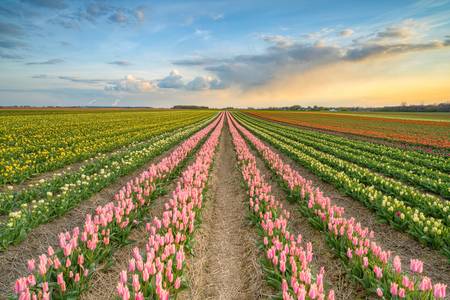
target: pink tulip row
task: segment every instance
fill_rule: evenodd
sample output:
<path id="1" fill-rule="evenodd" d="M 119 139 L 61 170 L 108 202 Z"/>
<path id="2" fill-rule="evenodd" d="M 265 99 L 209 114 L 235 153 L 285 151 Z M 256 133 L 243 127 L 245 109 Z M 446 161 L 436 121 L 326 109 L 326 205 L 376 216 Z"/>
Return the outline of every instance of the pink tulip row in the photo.
<path id="1" fill-rule="evenodd" d="M 283 299 L 324 299 L 326 295 L 323 284 L 325 271 L 322 266 L 319 273 L 315 276 L 311 273 L 310 264 L 313 258 L 312 244 L 303 242 L 301 233 L 296 236 L 287 229 L 287 222 L 289 214 L 272 194 L 270 185 L 264 179 L 256 165 L 256 159 L 247 146 L 245 142 L 236 129 L 228 114 L 228 122 L 234 145 L 237 153 L 238 161 L 245 182 L 248 188 L 249 204 L 252 218 L 260 227 L 263 231 L 263 242 L 267 260 L 272 272 L 267 275 L 279 281 Z M 330 289 L 327 299 L 334 299 L 334 291 Z"/>
<path id="2" fill-rule="evenodd" d="M 391 251 L 383 250 L 374 240 L 374 233 L 367 228 L 363 228 L 360 223 L 353 218 L 348 219 L 343 216 L 344 208 L 333 204 L 330 198 L 324 196 L 318 188 L 314 188 L 311 182 L 301 176 L 287 164 L 283 162 L 281 158 L 267 146 L 233 119 L 234 124 L 255 147 L 272 169 L 284 182 L 293 197 L 304 201 L 300 202 L 303 211 L 315 220 L 327 234 L 334 248 L 338 249 L 351 267 L 354 275 L 361 278 L 363 285 L 380 297 L 399 299 L 407 298 L 414 299 L 440 299 L 446 296 L 446 285 L 439 283 L 433 284 L 427 276 L 419 276 L 423 269 L 423 263 L 417 259 L 410 260 L 410 274 L 403 272 L 400 258 L 396 255 L 391 262 Z"/>
<path id="3" fill-rule="evenodd" d="M 223 116 L 221 116 L 177 147 L 167 156 L 158 163 L 152 165 L 145 171 L 122 187 L 114 196 L 114 200 L 103 206 L 97 207 L 93 216 L 88 213 L 82 231 L 77 227 L 70 232 L 63 232 L 59 234 L 59 248 L 55 250 L 49 246 L 48 252 L 40 255 L 37 262 L 33 259 L 28 261 L 29 275 L 16 280 L 14 291 L 19 299 L 54 299 L 76 297 L 81 291 L 87 287 L 87 283 L 94 270 L 110 256 L 114 243 L 119 245 L 125 241 L 132 227 L 139 223 L 144 214 L 147 206 L 158 190 L 157 185 L 180 165 L 180 164 L 208 133 L 223 122 Z"/>
<path id="4" fill-rule="evenodd" d="M 152 223 L 148 223 L 146 227 L 149 234 L 145 249 L 134 248 L 127 270 L 121 271 L 117 289 L 118 294 L 123 300 L 134 299 L 168 299 L 176 294 L 182 285 L 182 274 L 185 263 L 185 251 L 189 246 L 196 223 L 198 214 L 202 207 L 203 192 L 206 186 L 215 151 L 218 144 L 223 124 L 223 114 L 220 123 L 199 151 L 194 162 L 183 172 L 171 199 L 165 205 L 163 214 L 161 219 L 155 217 Z"/>

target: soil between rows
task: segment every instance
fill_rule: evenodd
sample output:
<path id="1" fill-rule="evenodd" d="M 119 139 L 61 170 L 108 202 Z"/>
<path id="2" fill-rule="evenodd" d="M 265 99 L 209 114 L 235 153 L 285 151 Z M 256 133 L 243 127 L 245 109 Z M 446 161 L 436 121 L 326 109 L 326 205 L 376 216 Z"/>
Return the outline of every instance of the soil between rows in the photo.
<path id="1" fill-rule="evenodd" d="M 290 158 L 277 149 L 264 142 L 269 148 L 280 156 L 284 162 L 289 164 L 302 176 L 306 179 L 312 181 L 313 186 L 318 187 L 323 191 L 324 195 L 330 197 L 334 204 L 341 206 L 345 208 L 344 216 L 348 218 L 353 217 L 363 226 L 373 230 L 375 234 L 375 241 L 385 250 L 391 250 L 393 256 L 398 255 L 401 259 L 403 267 L 403 271 L 409 271 L 409 267 L 410 259 L 419 259 L 423 261 L 424 265 L 423 275 L 430 277 L 434 283 L 439 282 L 450 285 L 450 263 L 447 258 L 438 251 L 420 243 L 408 234 L 397 230 L 388 224 L 384 223 L 377 217 L 375 212 L 366 207 L 363 203 L 343 194 L 332 185 L 323 181 L 319 177 Z"/>
<path id="2" fill-rule="evenodd" d="M 82 202 L 64 215 L 45 224 L 39 226 L 30 231 L 26 239 L 19 244 L 11 246 L 3 252 L 0 252 L 0 299 L 6 298 L 8 294 L 11 294 L 16 279 L 27 274 L 27 259 L 35 258 L 39 255 L 47 252 L 48 245 L 56 248 L 58 245 L 58 235 L 60 232 L 69 231 L 78 226 L 81 229 L 84 223 L 86 214 L 93 214 L 98 206 L 101 206 L 113 200 L 115 193 L 130 180 L 134 178 L 144 171 L 148 169 L 150 165 L 160 161 L 179 145 L 179 143 L 168 150 L 155 157 L 151 162 L 127 175 L 120 178 L 113 184 L 105 188 L 88 199 Z"/>
<path id="3" fill-rule="evenodd" d="M 280 121 L 262 117 L 257 115 L 249 114 L 253 117 L 261 120 L 281 124 L 279 125 L 289 126 L 294 128 L 305 129 L 311 131 L 316 131 L 332 135 L 345 137 L 351 139 L 383 145 L 417 152 L 422 153 L 430 152 L 436 155 L 447 157 L 449 153 L 448 149 L 438 147 L 430 146 L 423 144 L 417 144 L 411 143 L 404 141 L 398 141 L 391 139 L 385 138 L 385 139 L 372 136 L 361 135 L 352 133 L 346 132 L 337 131 L 329 129 L 325 129 L 309 126 Z"/>
<path id="4" fill-rule="evenodd" d="M 345 267 L 340 260 L 334 255 L 333 250 L 329 248 L 326 242 L 324 234 L 311 226 L 308 220 L 299 212 L 297 204 L 288 202 L 286 193 L 278 185 L 275 177 L 255 150 L 250 147 L 251 151 L 256 158 L 257 167 L 271 187 L 272 194 L 280 201 L 285 209 L 290 212 L 290 216 L 288 223 L 290 230 L 296 235 L 301 234 L 305 243 L 312 242 L 314 257 L 312 263 L 316 275 L 322 266 L 325 268 L 325 275 L 324 282 L 328 284 L 328 288 L 334 290 L 336 299 L 365 299 L 366 294 L 363 288 L 350 279 L 347 275 Z M 248 141 L 246 145 L 250 146 Z"/>
<path id="5" fill-rule="evenodd" d="M 261 254 L 256 247 L 258 235 L 247 219 L 246 192 L 242 185 L 241 176 L 237 167 L 237 161 L 228 127 L 226 125 L 223 130 L 210 179 L 208 193 L 204 203 L 201 226 L 195 235 L 195 243 L 193 249 L 194 255 L 190 257 L 187 267 L 188 281 L 189 288 L 181 293 L 179 299 L 268 299 L 274 292 L 269 288 L 264 280 L 264 275 L 258 261 Z"/>

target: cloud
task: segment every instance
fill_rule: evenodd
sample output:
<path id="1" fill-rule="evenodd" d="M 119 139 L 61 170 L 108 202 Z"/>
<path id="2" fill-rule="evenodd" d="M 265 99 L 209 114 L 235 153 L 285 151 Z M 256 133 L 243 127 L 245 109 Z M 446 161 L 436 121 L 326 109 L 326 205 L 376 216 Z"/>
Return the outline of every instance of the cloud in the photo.
<path id="1" fill-rule="evenodd" d="M 110 91 L 135 93 L 152 91 L 156 88 L 155 84 L 151 81 L 146 80 L 138 78 L 132 75 L 127 75 L 122 79 L 109 82 L 105 87 L 105 90 Z"/>
<path id="2" fill-rule="evenodd" d="M 95 99 L 90 100 L 87 104 L 88 105 L 92 105 L 96 103 L 98 101 Z"/>
<path id="3" fill-rule="evenodd" d="M 196 29 L 194 33 L 194 35 L 202 39 L 206 40 L 210 38 L 211 36 L 211 32 L 207 30 Z"/>
<path id="4" fill-rule="evenodd" d="M 51 60 L 36 62 L 29 62 L 25 64 L 27 65 L 49 65 L 60 64 L 64 62 L 64 60 L 60 59 L 49 59 Z"/>
<path id="5" fill-rule="evenodd" d="M 35 79 L 44 79 L 48 77 L 46 74 L 36 74 L 38 75 L 33 75 L 32 78 Z"/>
<path id="6" fill-rule="evenodd" d="M 64 0 L 22 0 L 22 2 L 29 3 L 36 6 L 41 7 L 43 7 L 53 9 L 63 9 L 67 7 L 67 6 Z"/>
<path id="7" fill-rule="evenodd" d="M 348 28 L 346 29 L 345 29 L 339 32 L 339 35 L 343 37 L 349 37 L 353 35 L 354 33 L 354 31 L 352 29 Z"/>
<path id="8" fill-rule="evenodd" d="M 0 40 L 0 48 L 12 49 L 21 48 L 25 47 L 26 45 L 24 42 L 16 40 Z"/>
<path id="9" fill-rule="evenodd" d="M 12 37 L 22 36 L 24 33 L 21 27 L 11 23 L 8 23 L 0 22 L 0 36 L 14 36 Z"/>
<path id="10" fill-rule="evenodd" d="M 281 35 L 261 35 L 261 39 L 269 43 L 274 44 L 278 47 L 282 47 L 281 48 L 292 46 L 294 44 L 294 40 L 290 37 Z"/>
<path id="11" fill-rule="evenodd" d="M 183 89 L 193 91 L 197 91 L 213 89 L 222 89 L 226 87 L 222 82 L 217 79 L 210 76 L 198 76 L 191 80 L 185 83 L 181 74 L 176 70 L 172 70 L 169 75 L 162 79 L 156 80 L 158 88 L 162 88 L 163 89 L 167 88 L 176 89 Z"/>
<path id="12" fill-rule="evenodd" d="M 221 89 L 225 88 L 225 85 L 224 85 L 217 79 L 207 76 L 208 77 L 196 76 L 192 81 L 188 82 L 185 86 L 187 90 L 196 91 L 214 89 Z"/>
<path id="13" fill-rule="evenodd" d="M 162 79 L 158 81 L 157 87 L 162 88 L 170 88 L 179 89 L 184 87 L 184 84 L 182 80 L 182 75 L 176 70 L 172 70 L 169 75 Z"/>
<path id="14" fill-rule="evenodd" d="M 114 13 L 108 18 L 111 22 L 123 24 L 123 23 L 127 23 L 128 19 L 128 17 L 123 11 L 119 10 L 118 10 Z"/>
<path id="15" fill-rule="evenodd" d="M 212 20 L 217 21 L 224 19 L 224 14 L 222 13 L 217 13 L 219 14 L 215 14 L 211 16 L 211 18 Z"/>
<path id="16" fill-rule="evenodd" d="M 81 24 L 86 21 L 95 24 L 102 21 L 106 21 L 110 23 L 121 24 L 121 25 L 142 23 L 145 19 L 145 6 L 140 6 L 134 9 L 130 9 L 125 7 L 121 7 L 112 5 L 107 2 L 102 2 L 96 1 L 80 7 L 79 9 L 65 14 L 61 14 L 49 20 L 50 23 L 69 29 L 77 29 L 81 28 Z"/>
<path id="17" fill-rule="evenodd" d="M 175 61 L 174 64 L 188 66 L 203 66 L 205 70 L 215 75 L 220 82 L 222 86 L 237 86 L 244 89 L 260 86 L 286 74 L 299 74 L 315 68 L 342 62 L 353 62 L 402 54 L 415 51 L 425 51 L 450 46 L 450 40 L 410 43 L 406 42 L 382 43 L 377 43 L 372 40 L 358 41 L 346 46 L 328 45 L 320 40 L 312 41 L 311 43 L 299 42 L 286 43 L 282 36 L 267 36 L 266 39 L 274 43 L 274 46 L 269 46 L 262 54 L 246 55 L 240 55 L 228 58 L 198 58 Z"/>
<path id="18" fill-rule="evenodd" d="M 146 15 L 145 11 L 145 7 L 142 6 L 135 9 L 135 16 L 138 21 L 142 23 L 143 21 L 144 23 Z"/>
<path id="19" fill-rule="evenodd" d="M 94 3 L 90 3 L 85 9 L 84 13 L 85 13 L 84 17 L 89 20 L 94 22 L 96 18 L 107 15 L 109 13 L 114 9 L 109 5 L 105 3 L 96 2 Z M 83 16 L 82 13 L 81 16 Z"/>
<path id="20" fill-rule="evenodd" d="M 198 57 L 199 58 L 186 59 L 182 59 L 173 61 L 172 64 L 176 65 L 185 66 L 201 66 L 214 64 L 221 63 L 229 61 L 228 59 L 218 58 Z"/>
<path id="21" fill-rule="evenodd" d="M 120 99 L 116 99 L 112 102 L 112 106 L 118 106 L 118 104 L 119 104 L 121 100 Z"/>
<path id="22" fill-rule="evenodd" d="M 23 59 L 24 57 L 20 55 L 16 54 L 0 52 L 0 58 L 4 59 L 19 60 Z"/>
<path id="23" fill-rule="evenodd" d="M 385 29 L 377 32 L 374 38 L 370 40 L 370 42 L 381 43 L 386 42 L 390 42 L 393 40 L 401 40 L 405 41 L 412 38 L 417 36 L 420 31 L 427 29 L 427 25 L 425 23 L 417 21 L 411 19 L 407 19 L 398 24 L 386 27 Z"/>
<path id="24" fill-rule="evenodd" d="M 108 62 L 108 64 L 116 65 L 121 66 L 129 66 L 133 64 L 127 61 L 111 61 L 113 62 Z"/>
<path id="25" fill-rule="evenodd" d="M 77 77 L 71 76 L 58 76 L 58 79 L 69 81 L 77 83 L 92 84 L 96 84 L 103 83 L 107 82 L 107 80 L 101 79 L 81 79 Z"/>

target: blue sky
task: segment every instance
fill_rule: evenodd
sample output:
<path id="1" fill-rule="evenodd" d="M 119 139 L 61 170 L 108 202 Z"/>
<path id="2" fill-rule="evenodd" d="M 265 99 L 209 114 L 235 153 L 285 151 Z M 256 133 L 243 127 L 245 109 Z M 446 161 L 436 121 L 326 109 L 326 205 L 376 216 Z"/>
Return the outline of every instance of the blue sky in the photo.
<path id="1" fill-rule="evenodd" d="M 316 105 L 390 105 L 402 102 L 415 103 L 433 103 L 450 99 L 450 2 L 445 0 L 395 1 L 135 1 L 2 0 L 0 6 L 0 105 L 57 105 L 170 106 L 176 104 L 193 104 L 217 106 Z"/>

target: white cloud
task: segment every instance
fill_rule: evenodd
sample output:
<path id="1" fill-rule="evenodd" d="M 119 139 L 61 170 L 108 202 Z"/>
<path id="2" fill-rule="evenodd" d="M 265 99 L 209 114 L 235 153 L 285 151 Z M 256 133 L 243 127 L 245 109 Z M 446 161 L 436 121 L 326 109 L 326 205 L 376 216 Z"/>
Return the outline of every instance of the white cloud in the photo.
<path id="1" fill-rule="evenodd" d="M 172 70 L 169 75 L 164 78 L 160 80 L 159 79 L 158 86 L 160 88 L 174 88 L 176 89 L 181 88 L 185 85 L 184 84 L 182 80 L 182 75 L 176 70 Z"/>
<path id="2" fill-rule="evenodd" d="M 211 35 L 210 31 L 206 30 L 196 29 L 194 33 L 194 35 L 201 38 L 205 40 L 209 39 L 211 36 Z"/>
<path id="3" fill-rule="evenodd" d="M 354 31 L 352 29 L 348 28 L 346 29 L 345 29 L 339 32 L 339 35 L 343 37 L 349 37 L 353 35 L 354 33 Z"/>
<path id="4" fill-rule="evenodd" d="M 224 14 L 222 13 L 218 13 L 220 14 L 216 14 L 211 16 L 212 20 L 217 21 L 222 20 L 224 18 Z"/>
<path id="5" fill-rule="evenodd" d="M 126 75 L 123 79 L 110 82 L 110 83 L 105 86 L 105 90 L 112 91 L 121 91 L 134 93 L 143 92 L 148 92 L 153 90 L 156 88 L 155 84 L 151 81 L 146 80 L 138 78 L 132 75 Z"/>
<path id="6" fill-rule="evenodd" d="M 222 82 L 210 76 L 204 76 L 206 77 L 201 76 L 197 76 L 191 81 L 186 84 L 186 89 L 194 91 L 204 90 L 215 89 L 221 89 L 225 88 L 225 87 Z"/>

